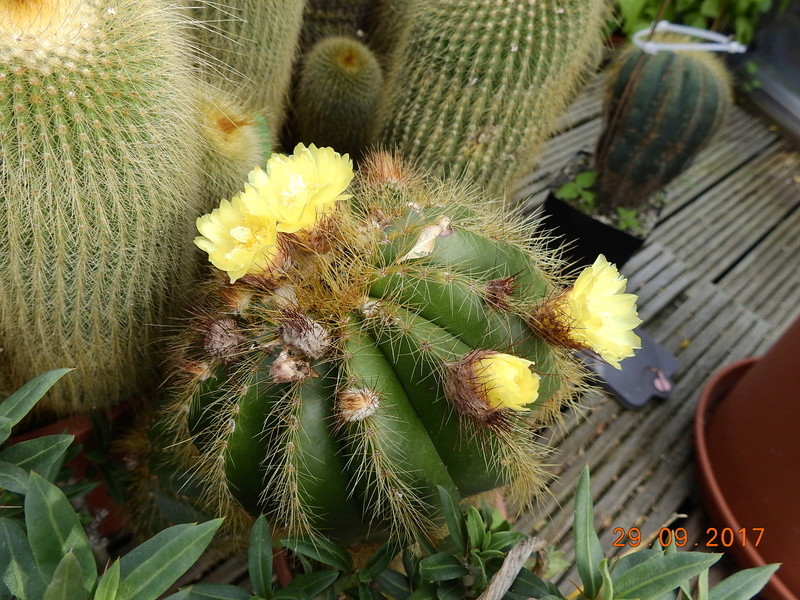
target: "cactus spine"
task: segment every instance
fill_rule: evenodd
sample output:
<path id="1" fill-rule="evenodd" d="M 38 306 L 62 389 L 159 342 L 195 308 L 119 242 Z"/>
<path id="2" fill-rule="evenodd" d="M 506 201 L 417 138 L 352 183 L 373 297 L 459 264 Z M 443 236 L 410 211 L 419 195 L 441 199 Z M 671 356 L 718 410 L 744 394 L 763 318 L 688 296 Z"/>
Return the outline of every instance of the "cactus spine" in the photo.
<path id="1" fill-rule="evenodd" d="M 267 110 L 270 131 L 277 137 L 282 125 L 301 28 L 305 0 L 226 0 L 222 2 L 203 1 L 192 4 L 191 13 L 196 20 L 194 31 L 199 49 L 199 60 L 206 65 L 206 76 L 210 83 L 232 95 L 241 97 L 247 110 Z"/>
<path id="2" fill-rule="evenodd" d="M 598 200 L 607 210 L 617 207 L 636 208 L 680 173 L 713 135 L 721 123 L 731 102 L 731 87 L 730 78 L 723 63 L 709 52 L 676 52 L 664 51 L 649 55 L 631 46 L 618 56 L 609 72 L 603 114 L 605 126 L 597 145 L 596 155 Z"/>
<path id="3" fill-rule="evenodd" d="M 541 143 L 551 131 L 554 119 L 566 105 L 601 43 L 601 30 L 609 14 L 606 0 L 527 0 L 471 0 L 467 2 L 432 0 L 415 10 L 405 35 L 390 59 L 384 101 L 380 108 L 378 141 L 388 148 L 394 147 L 434 172 L 465 177 L 493 194 L 503 193 L 522 169 L 529 168 Z"/>
<path id="4" fill-rule="evenodd" d="M 329 146 L 354 158 L 358 158 L 370 142 L 375 114 L 380 95 L 383 79 L 380 67 L 372 52 L 358 40 L 346 37 L 331 37 L 318 42 L 305 57 L 298 85 L 295 112 L 301 141 L 322 146 Z"/>
<path id="5" fill-rule="evenodd" d="M 4 202 L 0 217 L 0 324 L 4 385 L 17 386 L 43 370 L 58 367 L 75 367 L 77 371 L 46 399 L 43 409 L 61 414 L 113 403 L 127 397 L 152 375 L 154 325 L 161 324 L 177 300 L 176 290 L 186 290 L 194 268 L 189 246 L 192 225 L 197 213 L 200 149 L 190 52 L 184 40 L 185 20 L 159 0 L 34 1 L 1 0 L 0 9 L 0 194 Z"/>
<path id="6" fill-rule="evenodd" d="M 423 180 L 395 158 L 382 154 L 367 160 L 352 188 L 353 199 L 308 235 L 291 238 L 281 270 L 241 279 L 232 285 L 222 277 L 209 284 L 207 302 L 194 310 L 195 319 L 176 345 L 173 389 L 155 418 L 166 433 L 165 455 L 177 472 L 191 471 L 203 494 L 196 506 L 207 515 L 226 514 L 228 525 L 246 523 L 246 514 L 270 513 L 272 523 L 294 534 L 320 530 L 348 540 L 384 528 L 407 540 L 433 529 L 438 485 L 466 496 L 507 484 L 513 496 L 523 504 L 533 502 L 545 482 L 533 430 L 554 420 L 581 385 L 581 368 L 571 352 L 540 338 L 528 324 L 529 314 L 562 287 L 552 275 L 562 266 L 519 226 L 482 207 L 485 201 L 456 185 Z M 538 397 L 528 413 L 491 407 L 481 394 L 488 393 L 474 371 L 479 358 L 507 352 L 534 362 L 539 378 Z M 133 497 L 133 506 L 147 506 L 147 497 Z"/>

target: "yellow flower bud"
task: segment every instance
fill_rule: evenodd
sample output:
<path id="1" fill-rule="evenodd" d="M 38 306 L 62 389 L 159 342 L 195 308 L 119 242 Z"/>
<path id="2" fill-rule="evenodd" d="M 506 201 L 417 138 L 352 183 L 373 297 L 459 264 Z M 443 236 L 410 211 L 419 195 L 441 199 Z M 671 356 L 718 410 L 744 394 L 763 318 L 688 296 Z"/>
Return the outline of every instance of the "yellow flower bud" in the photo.
<path id="1" fill-rule="evenodd" d="M 600 255 L 592 265 L 581 272 L 572 287 L 559 299 L 565 320 L 569 323 L 569 335 L 577 343 L 595 352 L 604 360 L 619 370 L 619 361 L 634 354 L 634 350 L 641 347 L 641 340 L 632 330 L 642 322 L 638 317 L 636 306 L 637 295 L 624 293 L 627 281 L 618 271 L 616 267 Z"/>
<path id="2" fill-rule="evenodd" d="M 534 362 L 518 357 L 502 353 L 489 353 L 477 360 L 473 364 L 475 381 L 485 390 L 485 398 L 491 407 L 498 410 L 505 409 L 520 411 L 526 410 L 525 406 L 537 401 L 540 379 L 539 375 L 531 371 L 530 367 Z"/>

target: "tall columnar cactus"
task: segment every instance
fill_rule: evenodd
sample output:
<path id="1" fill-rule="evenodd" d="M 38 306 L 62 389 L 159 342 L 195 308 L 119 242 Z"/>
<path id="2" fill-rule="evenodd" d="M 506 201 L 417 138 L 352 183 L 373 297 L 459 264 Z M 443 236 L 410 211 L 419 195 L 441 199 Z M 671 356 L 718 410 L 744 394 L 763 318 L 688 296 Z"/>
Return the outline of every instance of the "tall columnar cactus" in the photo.
<path id="1" fill-rule="evenodd" d="M 609 3 L 604 0 L 472 0 L 463 3 L 452 0 L 431 0 L 420 5 L 410 17 L 411 24 L 390 58 L 384 100 L 381 105 L 377 140 L 388 148 L 394 147 L 434 172 L 462 176 L 494 194 L 503 193 L 522 169 L 529 169 L 538 149 L 553 127 L 555 117 L 564 109 L 601 44 L 601 31 L 608 18 Z"/>
<path id="2" fill-rule="evenodd" d="M 295 113 L 301 142 L 331 147 L 354 158 L 359 157 L 369 144 L 383 81 L 380 65 L 370 49 L 354 38 L 339 36 L 322 39 L 305 56 L 296 94 Z"/>
<path id="3" fill-rule="evenodd" d="M 722 61 L 710 52 L 680 52 L 662 51 L 650 56 L 632 45 L 617 57 L 609 72 L 603 114 L 605 128 L 598 142 L 595 160 L 598 172 L 596 187 L 600 204 L 615 207 L 635 208 L 679 174 L 709 140 L 721 123 L 731 102 L 731 84 L 729 75 Z"/>
<path id="4" fill-rule="evenodd" d="M 303 31 L 302 35 L 304 48 L 308 48 L 324 38 L 331 36 L 357 36 L 364 26 L 366 19 L 373 9 L 374 0 L 308 0 L 304 16 Z"/>
<path id="5" fill-rule="evenodd" d="M 190 53 L 185 42 L 185 19 L 159 0 L 0 0 L 0 233 L 0 336 L 3 386 L 15 387 L 46 368 L 75 367 L 77 371 L 41 404 L 45 410 L 62 413 L 118 402 L 151 377 L 154 334 L 176 304 L 178 290 L 186 291 L 194 262 L 188 251 L 192 224 L 200 209 L 197 201 L 201 152 Z"/>
<path id="6" fill-rule="evenodd" d="M 225 0 L 210 2 L 191 2 L 191 15 L 198 21 L 193 29 L 199 50 L 198 57 L 205 66 L 206 77 L 212 84 L 244 101 L 247 109 L 267 111 L 270 130 L 274 136 L 278 135 L 284 118 L 292 71 L 296 56 L 306 0 Z"/>
<path id="7" fill-rule="evenodd" d="M 351 165 L 331 150 L 312 147 L 269 159 L 267 171 L 254 170 L 244 191 L 198 221 L 198 244 L 225 273 L 209 284 L 207 301 L 193 310 L 194 320 L 178 342 L 171 392 L 156 417 L 160 454 L 144 461 L 164 473 L 164 459 L 176 472 L 189 474 L 202 497 L 195 507 L 209 515 L 228 515 L 228 523 L 245 522 L 243 515 L 267 512 L 275 525 L 295 534 L 318 530 L 351 539 L 385 528 L 406 539 L 431 530 L 439 499 L 437 485 L 464 497 L 505 485 L 520 504 L 533 503 L 545 482 L 535 429 L 554 420 L 582 385 L 582 370 L 571 349 L 589 347 L 612 362 L 631 354 L 639 339 L 628 330 L 637 324 L 632 296 L 618 296 L 625 280 L 601 259 L 568 289 L 553 275 L 562 264 L 522 227 L 483 207 L 486 203 L 460 186 L 423 179 L 387 153 L 369 158 L 347 195 Z M 153 514 L 149 480 L 138 483 L 132 505 Z"/>
<path id="8" fill-rule="evenodd" d="M 199 99 L 199 111 L 205 151 L 202 166 L 204 174 L 203 195 L 201 202 L 204 211 L 209 210 L 223 198 L 231 197 L 241 186 L 241 182 L 254 167 L 264 165 L 271 152 L 270 134 L 264 113 L 241 107 L 241 102 L 209 86 L 200 86 Z"/>

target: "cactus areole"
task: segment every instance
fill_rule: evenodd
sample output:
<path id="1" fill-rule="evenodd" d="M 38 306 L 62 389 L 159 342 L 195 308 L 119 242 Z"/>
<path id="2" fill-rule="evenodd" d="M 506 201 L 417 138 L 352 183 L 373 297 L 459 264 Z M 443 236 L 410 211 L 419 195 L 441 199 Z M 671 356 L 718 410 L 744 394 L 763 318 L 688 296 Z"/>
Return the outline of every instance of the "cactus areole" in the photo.
<path id="1" fill-rule="evenodd" d="M 581 386 L 581 369 L 567 344 L 537 330 L 556 319 L 564 284 L 550 275 L 561 265 L 519 226 L 479 208 L 480 198 L 458 186 L 424 180 L 387 153 L 370 157 L 345 195 L 340 195 L 334 209 L 318 209 L 315 224 L 292 233 L 279 233 L 294 227 L 285 215 L 260 229 L 252 221 L 271 194 L 267 178 L 280 180 L 288 159 L 277 159 L 266 175 L 252 174 L 246 191 L 197 224 L 203 236 L 196 241 L 220 265 L 230 264 L 229 275 L 216 277 L 181 342 L 170 399 L 157 418 L 172 438 L 164 446 L 178 468 L 190 472 L 203 490 L 202 511 L 231 516 L 267 512 L 275 525 L 295 534 L 319 530 L 348 540 L 384 530 L 409 539 L 433 530 L 437 520 L 438 486 L 464 497 L 505 485 L 512 498 L 525 505 L 533 501 L 545 483 L 535 429 L 553 420 Z M 302 181 L 293 176 L 281 197 L 283 215 L 293 214 L 291 202 L 341 194 L 304 175 Z M 295 154 L 313 153 L 322 182 L 336 179 L 323 171 L 340 157 L 311 147 Z M 246 252 L 256 266 L 244 274 L 234 262 Z"/>

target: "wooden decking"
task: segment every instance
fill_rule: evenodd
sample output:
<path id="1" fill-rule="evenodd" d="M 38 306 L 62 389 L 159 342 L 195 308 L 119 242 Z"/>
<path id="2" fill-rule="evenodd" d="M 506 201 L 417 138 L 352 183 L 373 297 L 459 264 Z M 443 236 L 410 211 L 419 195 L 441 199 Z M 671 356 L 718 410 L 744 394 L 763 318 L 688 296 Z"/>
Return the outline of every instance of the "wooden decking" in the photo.
<path id="1" fill-rule="evenodd" d="M 682 364 L 670 399 L 652 402 L 640 411 L 627 410 L 607 395 L 597 393 L 583 399 L 584 415 L 568 414 L 564 426 L 547 434 L 556 451 L 551 461 L 558 476 L 550 496 L 536 512 L 520 519 L 518 527 L 541 536 L 572 559 L 572 495 L 584 464 L 592 468 L 597 526 L 604 551 L 613 551 L 613 528 L 639 527 L 643 536 L 654 534 L 678 512 L 691 514 L 679 524 L 702 539 L 704 518 L 699 508 L 692 466 L 692 414 L 700 389 L 714 370 L 732 361 L 761 353 L 800 313 L 800 155 L 767 123 L 736 107 L 719 135 L 686 172 L 669 186 L 661 220 L 644 247 L 625 267 L 630 291 L 638 294 L 645 330 L 675 354 Z M 562 119 L 562 133 L 549 141 L 538 168 L 520 182 L 513 195 L 533 208 L 544 199 L 548 183 L 574 151 L 593 148 L 600 131 L 600 94 L 598 80 L 590 85 Z M 578 575 L 571 571 L 560 578 L 564 591 L 570 590 Z"/>
<path id="2" fill-rule="evenodd" d="M 551 461 L 558 476 L 551 493 L 534 514 L 523 515 L 517 527 L 541 536 L 572 559 L 572 495 L 584 464 L 591 465 L 596 508 L 596 521 L 604 551 L 612 550 L 614 527 L 639 527 L 644 535 L 655 533 L 678 512 L 690 512 L 690 518 L 679 523 L 698 537 L 704 519 L 698 507 L 692 467 L 691 430 L 694 406 L 701 386 L 716 368 L 743 357 L 760 354 L 800 312 L 800 156 L 768 124 L 738 108 L 730 115 L 724 129 L 686 172 L 669 186 L 663 218 L 643 249 L 625 266 L 630 291 L 638 293 L 646 331 L 676 354 L 682 364 L 670 400 L 653 402 L 639 412 L 625 409 L 612 398 L 599 392 L 583 399 L 583 414 L 567 413 L 564 425 L 547 433 L 556 450 Z M 533 207 L 543 200 L 549 181 L 575 151 L 593 146 L 600 131 L 600 80 L 590 84 L 561 120 L 562 132 L 549 142 L 535 171 L 520 181 L 513 195 Z M 183 579 L 184 583 L 202 577 L 206 582 L 247 584 L 247 559 L 234 557 L 219 563 L 202 562 Z M 574 571 L 560 577 L 566 592 L 578 578 Z"/>

